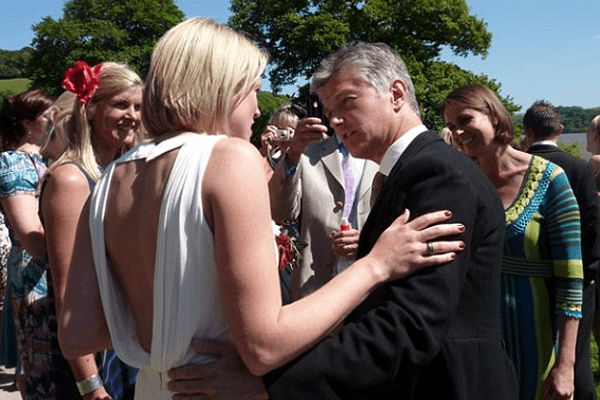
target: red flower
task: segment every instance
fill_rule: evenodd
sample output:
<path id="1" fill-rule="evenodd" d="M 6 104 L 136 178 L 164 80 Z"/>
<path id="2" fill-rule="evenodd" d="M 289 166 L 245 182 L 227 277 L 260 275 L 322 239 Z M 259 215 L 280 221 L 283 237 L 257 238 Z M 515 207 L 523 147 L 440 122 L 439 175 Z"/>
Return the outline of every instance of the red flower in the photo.
<path id="1" fill-rule="evenodd" d="M 84 61 L 79 60 L 71 68 L 65 71 L 65 78 L 62 84 L 63 88 L 77 95 L 78 98 L 81 104 L 85 104 L 88 102 L 99 83 L 99 77 L 101 70 L 101 63 L 92 68 Z"/>
<path id="2" fill-rule="evenodd" d="M 287 234 L 281 234 L 276 237 L 276 242 L 279 254 L 279 271 L 285 269 L 288 264 L 292 264 L 298 261 L 299 255 L 297 250 L 295 246 L 290 238 Z"/>

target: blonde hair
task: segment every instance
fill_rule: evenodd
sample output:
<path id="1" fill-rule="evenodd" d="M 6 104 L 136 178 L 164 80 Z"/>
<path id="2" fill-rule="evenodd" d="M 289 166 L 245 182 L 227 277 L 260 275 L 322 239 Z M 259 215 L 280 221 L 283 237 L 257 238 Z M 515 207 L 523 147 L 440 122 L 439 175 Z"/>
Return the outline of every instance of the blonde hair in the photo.
<path id="1" fill-rule="evenodd" d="M 67 151 L 52 165 L 55 167 L 66 162 L 78 162 L 93 180 L 97 181 L 101 175 L 100 167 L 97 163 L 94 150 L 94 137 L 96 133 L 92 131 L 91 122 L 95 116 L 100 102 L 105 99 L 116 95 L 133 87 L 139 86 L 143 87 L 143 82 L 139 76 L 125 64 L 104 61 L 101 65 L 101 71 L 99 77 L 99 83 L 88 103 L 82 104 L 76 101 L 67 125 L 67 136 L 68 144 Z M 136 135 L 136 143 L 142 142 L 144 135 L 143 127 L 140 127 Z"/>
<path id="2" fill-rule="evenodd" d="M 72 113 L 74 108 L 77 97 L 73 92 L 65 91 L 60 95 L 54 103 L 53 106 L 55 108 L 56 112 L 54 119 L 55 122 L 61 120 Z"/>
<path id="3" fill-rule="evenodd" d="M 449 145 L 454 148 L 453 143 L 452 131 L 447 127 L 443 127 L 441 131 L 439 132 L 439 136 Z"/>
<path id="4" fill-rule="evenodd" d="M 290 103 L 282 106 L 273 113 L 270 118 L 269 123 L 281 127 L 285 127 L 289 126 L 295 128 L 299 120 L 298 115 L 292 111 L 292 107 Z"/>
<path id="5" fill-rule="evenodd" d="M 268 61 L 268 57 L 265 51 L 258 48 L 248 38 L 226 26 L 205 18 L 192 18 L 181 23 L 169 30 L 156 44 L 153 54 L 142 105 L 142 119 L 145 127 L 151 136 L 157 137 L 165 133 L 185 130 L 212 133 L 230 114 L 234 101 L 248 91 L 252 86 L 259 81 Z"/>

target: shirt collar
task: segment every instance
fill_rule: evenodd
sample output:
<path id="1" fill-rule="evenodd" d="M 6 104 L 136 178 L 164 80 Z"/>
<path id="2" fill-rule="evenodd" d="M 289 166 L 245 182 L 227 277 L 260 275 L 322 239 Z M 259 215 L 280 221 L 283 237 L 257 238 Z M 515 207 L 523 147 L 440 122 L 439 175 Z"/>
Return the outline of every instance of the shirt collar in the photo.
<path id="1" fill-rule="evenodd" d="M 548 145 L 556 147 L 558 147 L 558 146 L 554 141 L 546 140 L 539 140 L 541 141 L 536 141 L 532 143 L 530 147 L 532 147 L 538 145 Z"/>
<path id="2" fill-rule="evenodd" d="M 426 126 L 421 124 L 412 128 L 405 133 L 388 148 L 381 161 L 380 166 L 380 172 L 388 177 L 392 169 L 405 150 L 416 137 L 427 130 Z"/>

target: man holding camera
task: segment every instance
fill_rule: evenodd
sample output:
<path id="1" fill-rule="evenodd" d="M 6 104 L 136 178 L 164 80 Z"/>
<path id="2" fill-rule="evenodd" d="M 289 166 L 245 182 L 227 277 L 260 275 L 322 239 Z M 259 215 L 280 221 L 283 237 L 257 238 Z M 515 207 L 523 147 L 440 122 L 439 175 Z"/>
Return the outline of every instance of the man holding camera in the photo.
<path id="1" fill-rule="evenodd" d="M 344 261 L 354 259 L 358 243 L 359 232 L 370 210 L 371 183 L 377 170 L 376 163 L 351 157 L 336 136 L 321 123 L 322 118 L 317 115 L 304 118 L 299 121 L 286 153 L 280 160 L 269 183 L 271 209 L 274 221 L 279 221 L 299 219 L 300 227 L 300 242 L 306 245 L 301 251 L 300 267 L 293 270 L 291 300 L 296 300 L 309 294 L 323 285 L 344 267 Z M 342 222 L 347 220 L 351 229 L 341 230 Z"/>

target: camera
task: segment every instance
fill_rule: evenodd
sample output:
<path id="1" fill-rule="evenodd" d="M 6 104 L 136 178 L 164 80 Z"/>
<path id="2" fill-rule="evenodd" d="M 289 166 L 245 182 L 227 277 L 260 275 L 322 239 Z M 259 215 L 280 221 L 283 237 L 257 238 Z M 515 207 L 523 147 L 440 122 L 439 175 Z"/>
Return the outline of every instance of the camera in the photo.
<path id="1" fill-rule="evenodd" d="M 275 141 L 283 142 L 286 141 L 290 141 L 291 139 L 291 131 L 288 129 L 276 129 L 275 132 Z"/>
<path id="2" fill-rule="evenodd" d="M 334 132 L 329 123 L 328 118 L 324 115 L 323 106 L 319 99 L 317 95 L 309 95 L 308 105 L 307 109 L 308 109 L 307 117 L 315 117 L 320 119 L 322 124 L 328 128 L 327 132 L 326 132 L 328 136 L 332 136 Z"/>

